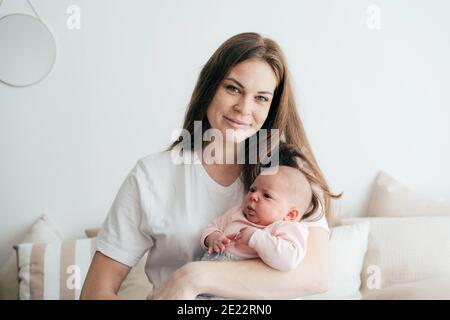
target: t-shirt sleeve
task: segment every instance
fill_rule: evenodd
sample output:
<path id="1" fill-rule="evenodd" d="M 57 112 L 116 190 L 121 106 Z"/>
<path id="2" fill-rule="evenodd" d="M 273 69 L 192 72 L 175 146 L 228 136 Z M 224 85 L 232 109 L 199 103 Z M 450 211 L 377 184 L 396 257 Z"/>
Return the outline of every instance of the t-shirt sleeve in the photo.
<path id="1" fill-rule="evenodd" d="M 150 236 L 143 232 L 142 224 L 146 221 L 143 217 L 146 208 L 145 199 L 148 198 L 149 186 L 139 161 L 128 175 L 122 184 L 114 200 L 111 208 L 102 226 L 97 238 L 97 250 L 111 258 L 130 267 L 135 266 L 143 255 L 153 246 L 153 242 Z"/>

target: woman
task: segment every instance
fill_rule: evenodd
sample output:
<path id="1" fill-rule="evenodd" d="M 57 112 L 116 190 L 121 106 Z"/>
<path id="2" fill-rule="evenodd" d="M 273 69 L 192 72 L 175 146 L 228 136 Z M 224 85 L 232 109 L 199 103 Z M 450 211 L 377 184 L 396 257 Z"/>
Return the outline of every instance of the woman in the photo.
<path id="1" fill-rule="evenodd" d="M 330 198 L 337 197 L 331 194 L 311 150 L 297 110 L 284 57 L 279 47 L 275 42 L 256 33 L 243 33 L 230 38 L 220 46 L 202 69 L 186 113 L 183 127 L 191 139 L 186 140 L 186 135 L 181 136 L 166 151 L 145 157 L 138 162 L 120 188 L 109 214 L 98 237 L 98 250 L 95 254 L 81 293 L 81 299 L 98 299 L 117 298 L 116 294 L 129 270 L 148 251 L 146 273 L 155 287 L 148 299 L 194 299 L 198 294 L 205 293 L 228 298 L 245 299 L 288 299 L 319 293 L 327 290 L 329 282 L 328 257 L 328 223 Z M 298 270 L 283 272 L 272 269 L 259 260 L 215 262 L 194 261 L 201 255 L 199 241 L 200 232 L 211 220 L 224 212 L 231 206 L 239 203 L 258 172 L 259 165 L 249 161 L 251 138 L 261 134 L 263 130 L 278 129 L 281 139 L 302 149 L 304 161 L 315 181 L 316 192 L 320 195 L 311 215 L 313 219 L 308 222 L 309 234 L 307 253 Z M 203 139 L 199 145 L 194 142 L 194 135 L 207 133 L 209 128 L 222 134 L 226 139 Z M 173 155 L 181 149 L 182 155 L 195 160 L 202 165 L 175 163 Z M 213 163 L 204 156 L 207 149 L 215 158 L 232 159 L 231 163 Z M 237 162 L 237 154 L 244 150 L 246 163 Z"/>

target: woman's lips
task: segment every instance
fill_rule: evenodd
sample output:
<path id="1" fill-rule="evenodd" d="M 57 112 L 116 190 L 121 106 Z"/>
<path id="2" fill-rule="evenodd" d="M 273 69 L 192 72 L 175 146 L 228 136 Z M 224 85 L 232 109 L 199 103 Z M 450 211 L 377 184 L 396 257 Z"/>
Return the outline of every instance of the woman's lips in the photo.
<path id="1" fill-rule="evenodd" d="M 223 116 L 227 123 L 231 126 L 235 128 L 249 127 L 248 126 L 250 125 L 246 123 L 239 120 L 230 118 L 225 116 Z"/>

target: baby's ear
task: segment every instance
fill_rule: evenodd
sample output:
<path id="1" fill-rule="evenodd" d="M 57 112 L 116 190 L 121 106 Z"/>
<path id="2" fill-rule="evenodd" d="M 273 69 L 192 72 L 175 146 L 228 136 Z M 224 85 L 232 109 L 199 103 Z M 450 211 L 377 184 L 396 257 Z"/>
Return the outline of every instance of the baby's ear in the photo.
<path id="1" fill-rule="evenodd" d="M 287 221 L 295 221 L 299 219 L 301 215 L 299 209 L 297 208 L 291 208 L 291 209 L 287 215 L 286 216 L 284 220 Z"/>

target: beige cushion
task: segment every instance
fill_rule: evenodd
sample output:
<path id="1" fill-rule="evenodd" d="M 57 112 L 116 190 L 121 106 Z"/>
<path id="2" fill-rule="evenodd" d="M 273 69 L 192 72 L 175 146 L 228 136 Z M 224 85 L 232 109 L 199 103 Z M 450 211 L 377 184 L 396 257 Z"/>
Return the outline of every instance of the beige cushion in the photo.
<path id="1" fill-rule="evenodd" d="M 92 238 L 97 237 L 97 235 L 100 230 L 100 228 L 91 228 L 89 229 L 85 229 L 85 233 L 88 238 Z"/>
<path id="2" fill-rule="evenodd" d="M 441 278 L 437 277 L 420 281 L 395 285 L 379 290 L 372 290 L 362 299 L 373 300 L 450 300 L 450 278 L 446 277 Z"/>
<path id="3" fill-rule="evenodd" d="M 153 287 L 148 278 L 145 272 L 145 266 L 147 259 L 147 254 L 145 254 L 136 266 L 132 268 L 120 287 L 118 294 L 119 297 L 124 300 L 141 300 L 146 298 L 151 291 Z"/>
<path id="4" fill-rule="evenodd" d="M 0 271 L 0 299 L 2 300 L 6 299 L 13 300 L 18 298 L 19 294 L 18 271 L 16 250 L 12 250 L 12 253 L 5 264 L 2 267 Z M 60 241 L 61 237 L 46 215 L 43 215 L 32 225 L 21 242 L 34 243 L 47 243 Z"/>
<path id="5" fill-rule="evenodd" d="M 356 224 L 336 227 L 331 229 L 330 244 L 330 263 L 331 279 L 330 290 L 326 293 L 305 297 L 302 299 L 313 299 L 317 300 L 332 299 L 360 299 L 361 297 L 359 290 L 360 286 L 360 272 L 363 264 L 364 256 L 366 251 L 369 231 L 369 222 L 364 222 Z"/>
<path id="6" fill-rule="evenodd" d="M 80 294 L 81 288 L 90 265 L 91 260 L 96 248 L 95 238 L 90 239 L 70 240 L 48 243 L 25 243 L 17 246 L 19 274 L 19 295 L 20 299 L 43 300 L 71 300 L 78 299 Z"/>
<path id="7" fill-rule="evenodd" d="M 361 290 L 364 296 L 378 287 L 382 289 L 396 285 L 420 281 L 435 277 L 450 277 L 450 217 L 412 217 L 410 218 L 362 218 L 346 219 L 341 222 L 345 224 L 351 224 L 366 221 L 370 221 L 370 229 L 368 247 L 361 274 Z"/>
<path id="8" fill-rule="evenodd" d="M 369 204 L 368 213 L 368 217 L 400 217 L 423 216 L 450 216 L 450 202 L 446 200 L 437 201 L 410 189 L 386 173 L 382 171 L 377 176 Z"/>
<path id="9" fill-rule="evenodd" d="M 93 256 L 96 250 L 96 238 L 90 238 L 86 239 L 70 240 L 49 243 L 46 244 L 42 243 L 37 244 L 29 243 L 21 244 L 17 246 L 19 261 L 19 293 L 20 299 L 44 300 L 71 300 L 78 299 Z M 131 269 L 124 281 L 118 293 L 119 297 L 123 299 L 144 299 L 148 295 L 152 288 L 144 272 L 145 264 L 145 256 L 138 265 Z"/>

